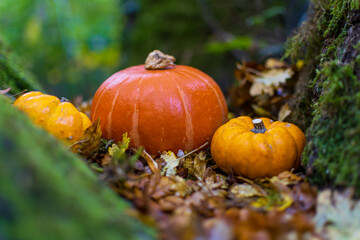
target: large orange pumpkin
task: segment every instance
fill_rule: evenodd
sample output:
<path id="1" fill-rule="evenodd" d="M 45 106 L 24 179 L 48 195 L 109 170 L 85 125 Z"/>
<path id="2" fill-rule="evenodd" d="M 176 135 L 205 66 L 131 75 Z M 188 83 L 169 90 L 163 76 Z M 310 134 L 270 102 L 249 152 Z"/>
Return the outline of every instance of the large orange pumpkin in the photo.
<path id="1" fill-rule="evenodd" d="M 209 141 L 216 129 L 227 120 L 227 108 L 225 99 L 219 87 L 213 79 L 199 70 L 192 67 L 172 64 L 175 59 L 156 50 L 148 55 L 145 65 L 134 66 L 117 72 L 105 81 L 96 92 L 92 102 L 91 116 L 92 122 L 100 117 L 103 136 L 109 139 L 121 140 L 123 133 L 128 132 L 131 139 L 130 145 L 134 147 L 143 146 L 150 154 L 156 154 L 160 151 L 169 150 L 176 152 L 180 149 L 190 151 Z"/>
<path id="2" fill-rule="evenodd" d="M 219 168 L 228 173 L 232 170 L 234 174 L 254 179 L 258 178 L 275 176 L 285 170 L 296 169 L 300 166 L 300 160 L 305 142 L 305 137 L 302 131 L 296 125 L 278 121 L 274 122 L 266 118 L 255 119 L 253 120 L 249 117 L 242 116 L 231 120 L 219 128 L 215 133 L 212 139 L 211 146 L 211 153 L 214 160 Z"/>

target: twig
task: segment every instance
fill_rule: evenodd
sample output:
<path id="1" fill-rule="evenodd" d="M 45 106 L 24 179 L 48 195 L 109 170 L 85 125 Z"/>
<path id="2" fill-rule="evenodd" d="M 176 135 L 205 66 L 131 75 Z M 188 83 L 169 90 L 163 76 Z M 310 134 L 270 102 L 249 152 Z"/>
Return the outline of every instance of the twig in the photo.
<path id="1" fill-rule="evenodd" d="M 264 189 L 260 186 L 256 184 L 252 181 L 248 179 L 241 176 L 236 176 L 236 178 L 237 178 L 247 183 L 248 183 L 252 186 L 257 189 L 265 196 L 267 196 L 268 195 Z"/>
<path id="2" fill-rule="evenodd" d="M 22 93 L 29 91 L 26 89 L 22 91 L 13 95 L 12 96 L 12 97 L 16 97 L 18 95 L 24 94 Z"/>
<path id="3" fill-rule="evenodd" d="M 190 152 L 186 154 L 179 158 L 177 159 L 179 160 L 184 158 L 201 149 L 210 143 L 208 142 L 205 143 L 199 147 L 194 150 L 193 150 Z"/>

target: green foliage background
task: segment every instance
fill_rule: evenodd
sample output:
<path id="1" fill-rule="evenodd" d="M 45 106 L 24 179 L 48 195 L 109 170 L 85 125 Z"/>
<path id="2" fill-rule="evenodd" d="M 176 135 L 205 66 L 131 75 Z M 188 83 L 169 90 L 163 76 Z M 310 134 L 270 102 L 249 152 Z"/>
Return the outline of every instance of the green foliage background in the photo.
<path id="1" fill-rule="evenodd" d="M 118 39 L 122 29 L 121 14 L 118 14 L 119 10 L 118 2 L 114 0 L 72 1 L 61 1 L 57 0 L 51 1 L 36 0 L 32 1 L 20 0 L 15 2 L 7 0 L 2 0 L 0 4 L 0 34 L 8 45 L 23 59 L 22 65 L 31 70 L 41 82 L 49 92 L 53 92 L 68 97 L 80 94 L 90 96 L 95 90 L 99 83 L 98 79 L 102 79 L 111 73 L 118 64 L 120 57 L 120 43 Z"/>
<path id="2" fill-rule="evenodd" d="M 224 91 L 234 83 L 233 73 L 236 62 L 242 59 L 260 62 L 267 56 L 281 56 L 282 47 L 290 28 L 297 27 L 299 14 L 306 10 L 306 0 L 287 1 L 283 0 L 259 0 L 255 1 L 237 0 L 221 2 L 214 0 L 160 0 L 156 1 L 134 0 L 95 0 L 91 1 L 79 0 L 16 0 L 0 0 L 0 35 L 8 46 L 23 59 L 21 65 L 33 72 L 47 92 L 69 98 L 79 95 L 90 98 L 102 82 L 113 73 L 128 66 L 142 64 L 150 51 L 158 49 L 175 56 L 178 64 L 192 65 L 206 72 L 218 82 Z M 214 23 L 226 35 L 227 41 L 224 42 L 214 30 Z"/>

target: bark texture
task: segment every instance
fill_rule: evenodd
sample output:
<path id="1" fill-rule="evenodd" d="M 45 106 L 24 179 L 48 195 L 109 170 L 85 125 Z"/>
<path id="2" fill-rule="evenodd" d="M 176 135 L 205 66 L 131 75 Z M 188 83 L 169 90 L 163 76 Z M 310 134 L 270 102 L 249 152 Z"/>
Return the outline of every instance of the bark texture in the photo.
<path id="1" fill-rule="evenodd" d="M 145 226 L 125 213 L 130 207 L 128 203 L 121 199 L 104 183 L 100 182 L 83 160 L 68 151 L 60 142 L 43 130 L 35 126 L 27 116 L 12 106 L 10 98 L 0 94 L 0 239 L 12 240 L 23 239 L 33 240 L 53 239 L 153 239 L 155 234 L 153 230 Z M 11 94 L 17 93 L 25 89 L 30 90 L 42 90 L 38 83 L 32 78 L 15 62 L 14 57 L 0 42 L 0 89 L 11 87 Z"/>
<path id="2" fill-rule="evenodd" d="M 10 51 L 0 39 L 0 89 L 4 89 L 11 88 L 10 94 L 15 94 L 25 90 L 31 91 L 32 90 L 38 90 L 42 91 L 41 87 L 33 77 L 21 67 L 19 59 Z"/>
<path id="3" fill-rule="evenodd" d="M 307 173 L 313 183 L 323 186 L 352 186 L 356 188 L 358 194 L 360 194 L 360 147 L 360 2 L 356 0 L 333 0 L 327 1 L 313 0 L 308 12 L 309 18 L 288 42 L 287 55 L 294 59 L 305 59 L 305 66 L 297 84 L 296 95 L 292 105 L 293 109 L 292 120 L 307 131 L 307 143 L 303 156 L 303 164 L 307 169 Z"/>
<path id="4" fill-rule="evenodd" d="M 10 105 L 6 97 L 0 95 L 0 239 L 32 239 L 36 240 L 47 239 L 152 239 L 154 233 L 124 212 L 130 207 L 125 201 L 121 199 L 93 174 L 84 161 L 68 151 L 62 144 L 43 130 L 33 125 L 27 116 Z"/>

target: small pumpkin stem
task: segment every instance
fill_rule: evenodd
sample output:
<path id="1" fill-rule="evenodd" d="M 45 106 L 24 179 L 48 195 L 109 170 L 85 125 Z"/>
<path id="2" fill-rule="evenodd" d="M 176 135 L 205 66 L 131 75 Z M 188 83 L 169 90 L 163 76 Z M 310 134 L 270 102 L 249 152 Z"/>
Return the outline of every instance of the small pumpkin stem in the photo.
<path id="1" fill-rule="evenodd" d="M 258 133 L 264 133 L 268 130 L 265 127 L 265 126 L 262 120 L 260 119 L 255 119 L 252 121 L 254 125 L 254 127 L 251 131 L 257 134 Z"/>
<path id="2" fill-rule="evenodd" d="M 59 100 L 63 103 L 64 102 L 70 102 L 70 100 L 66 99 L 68 98 L 63 97 Z"/>
<path id="3" fill-rule="evenodd" d="M 158 50 L 153 50 L 147 57 L 145 63 L 145 69 L 150 70 L 159 70 L 167 68 L 169 66 L 175 66 L 174 61 L 176 61 L 175 57 L 165 54 Z"/>

